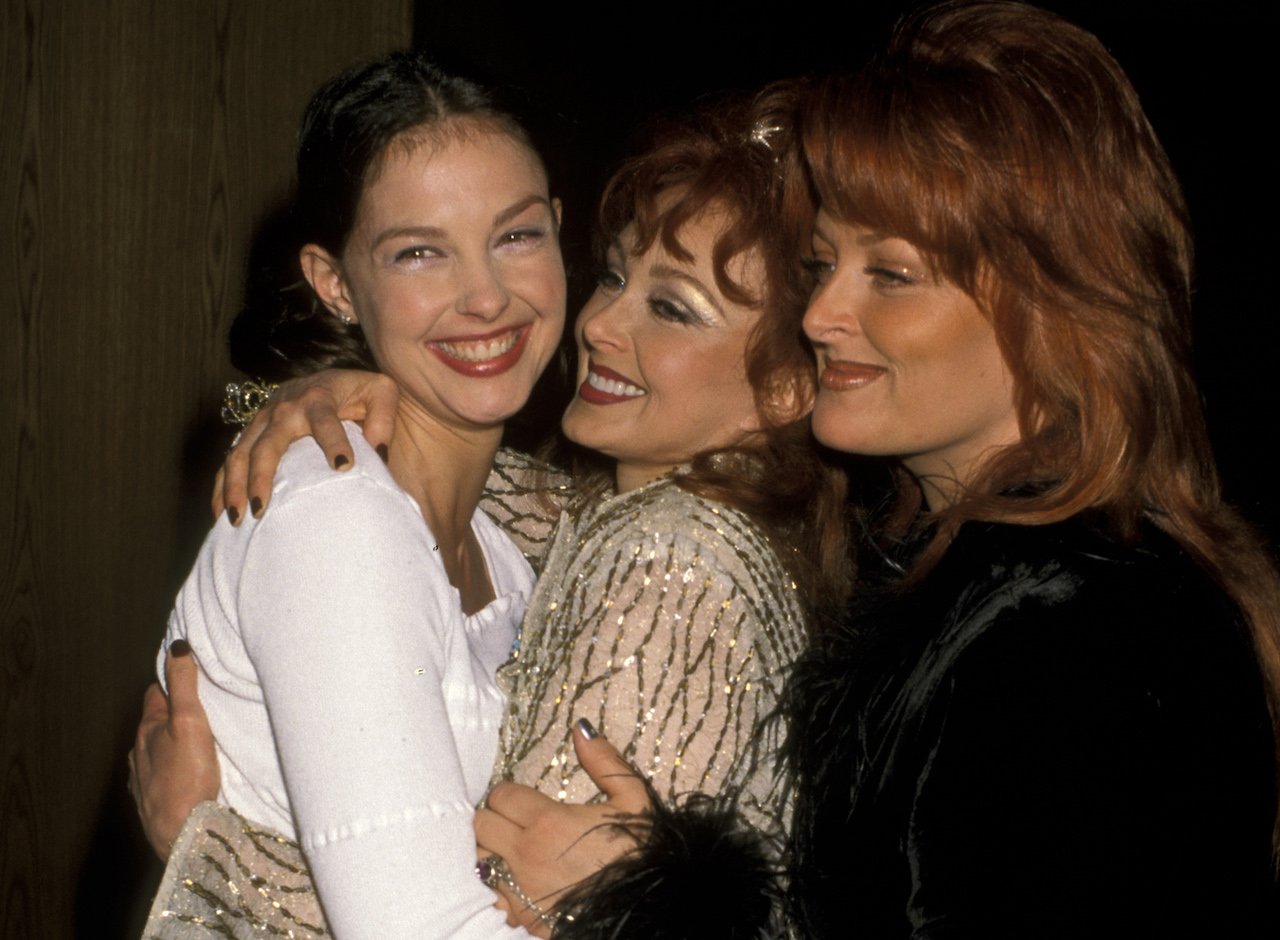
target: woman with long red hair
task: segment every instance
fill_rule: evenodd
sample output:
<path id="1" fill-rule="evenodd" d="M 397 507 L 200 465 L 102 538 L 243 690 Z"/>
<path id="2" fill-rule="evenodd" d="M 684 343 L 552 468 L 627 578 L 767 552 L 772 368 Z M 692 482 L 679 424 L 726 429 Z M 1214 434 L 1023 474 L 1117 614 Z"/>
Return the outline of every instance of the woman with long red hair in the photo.
<path id="1" fill-rule="evenodd" d="M 803 323 L 817 351 L 821 386 L 812 420 L 818 440 L 844 452 L 890 458 L 901 483 L 897 500 L 871 523 L 889 576 L 876 588 L 868 561 L 855 608 L 802 662 L 793 678 L 793 759 L 799 790 L 792 889 L 806 937 L 1253 935 L 1273 926 L 1272 834 L 1276 813 L 1274 709 L 1280 677 L 1277 574 L 1253 532 L 1222 500 L 1190 361 L 1192 248 L 1185 205 L 1175 176 L 1124 73 L 1095 37 L 1047 12 L 1012 3 L 951 3 L 906 20 L 885 52 L 854 78 L 828 81 L 815 91 L 802 121 L 806 157 L 819 205 L 810 257 L 817 284 Z"/>

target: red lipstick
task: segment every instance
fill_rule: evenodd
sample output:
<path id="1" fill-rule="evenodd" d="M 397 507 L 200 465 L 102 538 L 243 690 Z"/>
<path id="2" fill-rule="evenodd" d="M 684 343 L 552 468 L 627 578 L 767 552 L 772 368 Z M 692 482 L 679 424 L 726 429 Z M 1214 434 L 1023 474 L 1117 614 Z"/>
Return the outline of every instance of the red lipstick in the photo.
<path id="1" fill-rule="evenodd" d="M 644 396 L 645 392 L 626 376 L 608 368 L 589 361 L 587 375 L 578 390 L 579 397 L 591 404 L 606 405 L 630 401 Z"/>
<path id="2" fill-rule="evenodd" d="M 867 386 L 886 374 L 888 370 L 883 367 L 861 362 L 842 360 L 828 360 L 823 365 L 819 378 L 821 388 L 831 391 L 851 391 Z"/>
<path id="3" fill-rule="evenodd" d="M 489 333 L 429 341 L 427 347 L 437 358 L 454 371 L 465 376 L 483 378 L 497 376 L 511 369 L 520 360 L 533 327 L 530 323 L 512 327 L 506 327 Z"/>

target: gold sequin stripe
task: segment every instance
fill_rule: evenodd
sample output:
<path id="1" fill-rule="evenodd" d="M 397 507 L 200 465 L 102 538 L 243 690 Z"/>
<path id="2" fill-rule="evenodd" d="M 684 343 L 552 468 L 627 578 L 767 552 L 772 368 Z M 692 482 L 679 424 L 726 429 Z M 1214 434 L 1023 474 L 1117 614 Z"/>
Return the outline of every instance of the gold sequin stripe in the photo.
<path id="1" fill-rule="evenodd" d="M 243 831 L 260 856 L 267 859 L 295 876 L 303 876 L 306 880 L 303 884 L 291 885 L 281 883 L 269 884 L 267 876 L 254 873 L 228 839 L 211 829 L 206 829 L 207 836 L 221 845 L 235 867 L 259 895 L 293 922 L 313 931 L 325 933 L 323 926 L 304 923 L 292 915 L 281 903 L 271 898 L 271 893 L 314 895 L 314 887 L 311 883 L 309 871 L 304 867 L 289 864 L 265 848 L 260 840 L 265 834 L 271 841 L 296 847 L 295 843 L 287 842 L 280 837 L 252 829 L 246 826 Z M 228 879 L 228 884 L 234 884 Z"/>
<path id="2" fill-rule="evenodd" d="M 620 646 L 639 629 L 638 648 L 655 647 L 654 638 L 663 626 L 664 608 L 656 608 L 643 626 L 634 621 L 635 610 L 644 590 L 655 584 L 665 594 L 674 569 L 655 565 L 656 550 L 643 553 L 642 589 L 626 599 L 619 594 L 622 585 L 635 574 L 636 555 L 613 554 L 606 559 L 585 554 L 581 542 L 575 548 L 585 564 L 579 580 L 586 584 L 603 584 L 603 596 L 585 595 L 578 589 L 556 607 L 541 631 L 551 637 L 559 633 L 566 643 L 544 642 L 521 652 L 532 657 L 523 664 L 523 674 L 533 680 L 522 696 L 533 703 L 533 714 L 516 723 L 517 730 L 507 756 L 513 765 L 526 759 L 533 748 L 550 736 L 562 741 L 569 714 L 577 714 L 579 701 L 598 685 L 604 685 L 601 707 L 608 707 L 608 683 L 613 673 L 638 666 L 637 712 L 630 721 L 632 738 L 642 735 L 649 725 L 644 709 L 658 691 L 648 695 L 643 664 L 620 659 Z M 559 746 L 552 764 L 542 769 L 533 785 L 546 790 L 545 783 L 568 768 L 560 759 L 568 754 L 568 747 Z M 602 713 L 593 715 L 598 727 L 618 727 L 616 713 L 606 722 Z M 586 647 L 582 666 L 574 670 L 571 663 L 580 644 Z M 622 742 L 625 757 L 635 760 L 635 739 Z M 571 690 L 567 677 L 576 671 L 586 680 Z M 549 691 L 552 679 L 561 682 L 554 695 Z M 572 626 L 555 629 L 568 621 Z M 663 545 L 663 557 L 670 554 Z"/>
<path id="3" fill-rule="evenodd" d="M 505 449 L 498 452 L 479 506 L 516 544 L 534 569 L 538 570 L 563 507 L 573 494 L 573 483 L 567 475 L 516 451 Z"/>
<path id="4" fill-rule="evenodd" d="M 650 720 L 656 719 L 660 735 L 655 748 L 660 746 L 668 728 L 675 727 L 681 743 L 675 748 L 677 769 L 689 743 L 701 732 L 705 716 L 691 716 L 687 712 L 677 717 L 672 713 L 679 703 L 687 710 L 689 702 L 685 694 L 690 676 L 697 673 L 705 660 L 714 658 L 714 637 L 725 635 L 723 615 L 733 604 L 735 597 L 730 595 L 711 619 L 714 626 L 703 634 L 703 647 L 696 651 L 687 645 L 693 642 L 692 634 L 670 639 L 687 644 L 679 656 L 670 656 L 658 669 L 657 685 L 650 688 L 648 672 L 642 669 L 637 677 L 641 691 L 639 703 L 668 701 L 667 712 L 658 715 L 636 714 L 637 729 L 642 732 Z M 682 585 L 681 595 L 677 600 L 666 599 L 662 609 L 674 608 L 691 620 L 705 616 L 701 609 L 707 604 L 706 593 L 712 582 L 710 578 L 681 579 L 677 583 Z M 625 666 L 638 664 L 628 662 L 618 665 L 621 642 L 630 639 L 620 625 L 602 668 L 594 663 L 594 649 L 588 650 L 584 673 L 589 674 L 599 669 L 603 674 L 577 690 L 579 694 L 571 699 L 573 706 L 595 682 L 603 682 L 607 697 L 609 680 Z M 723 685 L 726 694 L 732 694 L 740 685 L 750 692 L 750 681 L 743 676 L 751 667 L 754 651 L 749 651 L 735 675 L 713 677 L 710 681 L 716 685 Z M 539 671 L 544 679 L 557 672 L 566 657 L 572 655 L 576 642 L 571 641 L 560 648 L 566 654 L 548 663 Z M 652 645 L 661 611 L 657 611 L 637 645 L 642 647 Z M 741 738 L 741 734 L 734 734 L 738 721 L 722 727 L 714 751 L 720 753 L 727 737 Z M 619 571 L 615 569 L 609 572 L 610 591 L 616 591 L 614 583 L 635 576 L 632 571 Z M 650 563 L 656 552 L 650 552 L 642 582 L 646 585 L 658 579 Z M 544 683 L 537 683 L 531 691 L 535 700 L 547 701 Z M 669 566 L 661 575 L 665 593 L 676 570 Z M 677 686 L 669 692 L 662 686 L 669 674 L 677 675 Z M 528 729 L 535 740 L 550 731 L 550 727 L 534 727 Z M 633 614 L 632 603 L 615 615 L 623 622 Z M 601 618 L 600 610 L 589 610 L 579 620 Z M 677 659 L 686 664 L 684 669 L 677 671 L 670 670 L 670 666 Z M 740 630 L 741 616 L 732 621 L 732 632 L 735 636 Z M 566 684 L 561 687 L 558 703 L 563 703 L 569 691 Z M 509 756 L 522 759 L 527 753 L 526 747 Z M 692 592 L 682 589 L 691 580 L 696 590 Z M 700 559 L 694 557 L 690 572 L 697 568 Z M 715 767 L 707 767 L 702 782 Z M 547 724 L 555 724 L 554 713 Z M 610 604 L 606 600 L 602 607 L 608 608 Z M 655 761 L 649 761 L 651 767 L 656 767 Z"/>
<path id="5" fill-rule="evenodd" d="M 264 887 L 266 879 L 250 875 L 239 854 L 215 833 L 209 832 L 211 836 L 221 841 L 232 856 L 233 864 L 245 875 L 249 877 L 249 883 L 260 897 L 273 908 L 272 917 L 280 917 L 308 933 L 300 936 L 291 928 L 279 926 L 253 912 L 224 867 L 208 854 L 202 856 L 225 880 L 227 889 L 235 899 L 219 895 L 212 889 L 189 878 L 182 882 L 190 893 L 207 904 L 218 921 L 214 922 L 203 916 L 173 913 L 174 919 L 202 926 L 229 937 L 235 936 L 221 919 L 228 918 L 243 922 L 254 930 L 255 934 L 288 937 L 324 937 L 329 935 L 324 927 L 304 921 L 280 902 L 272 899 Z M 304 887 L 291 888 L 276 885 L 276 890 L 306 893 L 313 893 L 312 889 Z"/>
<path id="6" fill-rule="evenodd" d="M 673 778 L 683 765 L 686 752 L 705 726 L 706 712 L 695 717 L 688 714 L 690 681 L 703 669 L 703 664 L 714 659 L 714 652 L 718 648 L 717 637 L 725 625 L 723 607 L 707 615 L 701 615 L 712 582 L 698 578 L 697 587 L 681 591 L 680 609 L 688 609 L 687 619 L 696 622 L 704 616 L 714 625 L 706 633 L 697 649 L 693 647 L 694 633 L 686 630 L 678 639 L 682 647 L 680 660 L 685 666 L 679 671 L 672 694 L 664 696 L 661 686 L 678 673 L 669 660 L 666 668 L 658 669 L 658 686 L 651 701 L 666 701 L 667 707 L 655 723 L 662 733 L 654 742 L 648 766 L 656 772 L 661 758 L 660 750 L 663 742 L 670 733 L 676 735 L 675 755 L 670 772 Z M 712 675 L 708 680 L 713 694 L 723 687 L 725 695 L 732 696 L 735 684 L 724 684 L 723 678 Z M 733 718 L 735 709 L 729 713 L 730 720 L 722 723 L 717 745 L 711 749 L 717 758 L 723 751 L 724 734 Z M 699 567 L 701 556 L 695 556 L 690 562 L 689 572 Z M 714 765 L 714 761 L 704 769 L 701 783 L 705 782 Z M 675 714 L 678 705 L 684 709 L 679 716 Z"/>
<path id="7" fill-rule="evenodd" d="M 165 910 L 164 918 L 228 937 L 251 935 L 295 938 L 305 940 L 330 936 L 324 924 L 311 922 L 272 895 L 292 895 L 305 906 L 319 907 L 308 873 L 303 865 L 290 862 L 272 849 L 301 852 L 296 843 L 268 831 L 258 829 L 230 810 L 225 811 L 240 822 L 238 830 L 230 837 L 206 825 L 200 834 L 208 847 L 197 856 L 203 864 L 202 878 L 185 877 L 181 883 L 189 898 L 189 908 L 185 911 Z M 253 867 L 248 863 L 241 849 L 233 844 L 242 835 L 253 854 Z M 231 874 L 233 869 L 253 892 L 246 897 Z M 254 874 L 271 865 L 285 874 Z M 296 885 L 277 880 L 288 874 L 299 880 Z M 255 911 L 253 906 L 265 903 L 267 910 Z M 219 849 L 224 854 L 220 857 L 213 851 Z M 154 934 L 157 940 L 163 940 L 162 935 Z"/>
<path id="8" fill-rule="evenodd" d="M 713 625 L 707 631 L 697 631 L 703 638 L 703 645 L 697 652 L 690 647 L 695 637 L 691 631 L 672 638 L 685 645 L 678 655 L 669 655 L 659 671 L 659 686 L 646 690 L 647 673 L 641 670 L 641 701 L 668 701 L 668 710 L 656 719 L 658 728 L 679 728 L 679 737 L 687 743 L 702 730 L 705 716 L 673 715 L 672 711 L 679 702 L 687 708 L 689 701 L 685 693 L 690 677 L 700 671 L 704 661 L 714 659 L 716 639 L 734 646 L 747 616 L 743 612 L 726 621 L 730 608 L 742 607 L 744 600 L 735 587 L 713 613 L 703 613 L 706 606 L 716 602 L 707 600 L 708 591 L 714 586 L 712 577 L 686 579 L 670 565 L 658 575 L 651 566 L 655 552 L 650 552 L 642 580 L 645 585 L 658 580 L 663 582 L 662 593 L 669 593 L 672 579 L 679 576 L 680 592 L 676 600 L 666 599 L 661 610 L 656 611 L 638 645 L 643 648 L 651 645 L 663 611 L 675 610 L 691 622 L 703 619 Z M 749 674 L 756 654 L 754 648 L 747 652 L 735 674 L 710 678 L 711 684 L 723 687 L 724 694 L 731 695 L 740 688 L 746 692 L 752 692 Z M 620 622 L 602 674 L 606 696 L 609 679 L 618 673 L 619 648 L 629 637 Z M 680 675 L 676 689 L 669 696 L 660 683 L 670 672 L 670 666 L 677 660 L 686 664 Z M 610 590 L 616 592 L 616 582 L 624 582 L 635 574 L 631 570 L 615 571 L 609 572 Z M 628 621 L 632 616 L 639 597 L 633 597 L 617 616 L 619 621 Z M 705 567 L 700 555 L 690 560 L 689 572 Z M 586 610 L 578 622 L 601 616 L 597 610 Z M 585 666 L 588 673 L 595 668 L 589 653 Z M 729 730 L 726 726 L 720 735 L 721 743 Z M 604 607 L 617 604 L 606 599 Z M 560 662 L 547 664 L 554 670 Z M 684 747 L 677 747 L 678 755 L 683 753 Z"/>
<path id="9" fill-rule="evenodd" d="M 794 658 L 803 637 L 794 583 L 785 577 L 768 541 L 738 514 L 692 497 L 682 498 L 684 516 L 654 527 L 683 532 L 696 542 L 698 529 L 715 534 L 707 540 L 733 555 L 732 590 L 721 599 L 709 593 L 726 559 L 693 555 L 677 569 L 672 540 L 614 546 L 601 557 L 598 533 L 631 529 L 656 500 L 643 495 L 634 501 L 618 497 L 593 519 L 589 511 L 577 511 L 581 530 L 573 540 L 561 539 L 548 559 L 548 577 L 561 576 L 560 590 L 571 590 L 565 601 L 546 602 L 557 590 L 539 592 L 546 611 L 533 607 L 526 625 L 525 654 L 504 673 L 513 694 L 504 733 L 500 775 L 527 781 L 532 771 L 540 788 L 561 797 L 574 772 L 563 730 L 595 686 L 603 685 L 599 708 L 604 728 L 621 726 L 608 685 L 625 669 L 639 665 L 635 653 L 622 659 L 622 647 L 653 648 L 659 625 L 669 633 L 667 658 L 657 665 L 657 678 L 637 668 L 636 730 L 653 733 L 653 759 L 648 770 L 655 773 L 664 747 L 676 755 L 667 774 L 673 789 L 688 747 L 706 729 L 708 715 L 690 715 L 691 699 L 685 693 L 691 676 L 723 687 L 727 700 L 723 721 L 717 719 L 711 759 L 702 767 L 698 786 L 718 784 L 720 790 L 754 776 L 759 769 L 759 706 L 777 701 L 772 676 Z M 551 759 L 537 771 L 522 766 L 549 734 L 558 742 Z M 665 614 L 699 620 L 700 649 L 692 649 L 695 631 L 672 630 L 672 624 L 654 624 Z M 724 653 L 716 644 L 734 648 L 748 624 L 754 637 L 744 657 Z M 637 641 L 635 611 L 649 603 L 655 608 Z M 720 676 L 698 675 L 708 662 L 725 669 Z M 770 769 L 758 783 L 759 789 L 775 790 Z M 763 794 L 749 801 L 759 807 L 778 801 Z M 549 686 L 558 680 L 557 698 L 548 704 Z M 646 704 L 665 703 L 664 712 L 646 711 Z M 583 663 L 571 662 L 581 644 Z M 781 814 L 764 811 L 763 816 L 775 821 Z M 683 670 L 670 669 L 677 660 L 686 664 Z M 731 768 L 723 768 L 723 756 L 731 757 Z M 654 569 L 661 555 L 667 569 Z M 604 709 L 612 709 L 612 720 L 604 720 Z M 687 515 L 690 505 L 699 506 L 693 517 Z M 604 598 L 593 605 L 589 594 Z M 622 587 L 635 588 L 629 598 Z"/>

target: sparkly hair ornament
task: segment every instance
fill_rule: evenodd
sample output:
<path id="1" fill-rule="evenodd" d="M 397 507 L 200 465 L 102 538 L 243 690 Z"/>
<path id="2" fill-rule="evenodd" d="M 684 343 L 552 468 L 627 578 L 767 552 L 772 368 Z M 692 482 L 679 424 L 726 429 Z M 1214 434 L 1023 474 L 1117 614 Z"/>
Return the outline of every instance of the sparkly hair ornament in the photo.
<path id="1" fill-rule="evenodd" d="M 755 122 L 747 138 L 748 142 L 760 145 L 771 151 L 775 150 L 771 139 L 782 131 L 781 125 L 762 118 Z"/>

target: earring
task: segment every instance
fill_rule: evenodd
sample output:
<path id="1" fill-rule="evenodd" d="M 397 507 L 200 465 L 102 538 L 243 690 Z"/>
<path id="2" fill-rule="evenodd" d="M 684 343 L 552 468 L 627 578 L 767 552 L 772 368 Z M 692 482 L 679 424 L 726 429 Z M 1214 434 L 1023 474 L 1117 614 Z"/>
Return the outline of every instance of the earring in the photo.
<path id="1" fill-rule="evenodd" d="M 338 314 L 339 318 L 344 325 L 349 326 L 356 324 L 355 318 L 345 314 Z"/>

